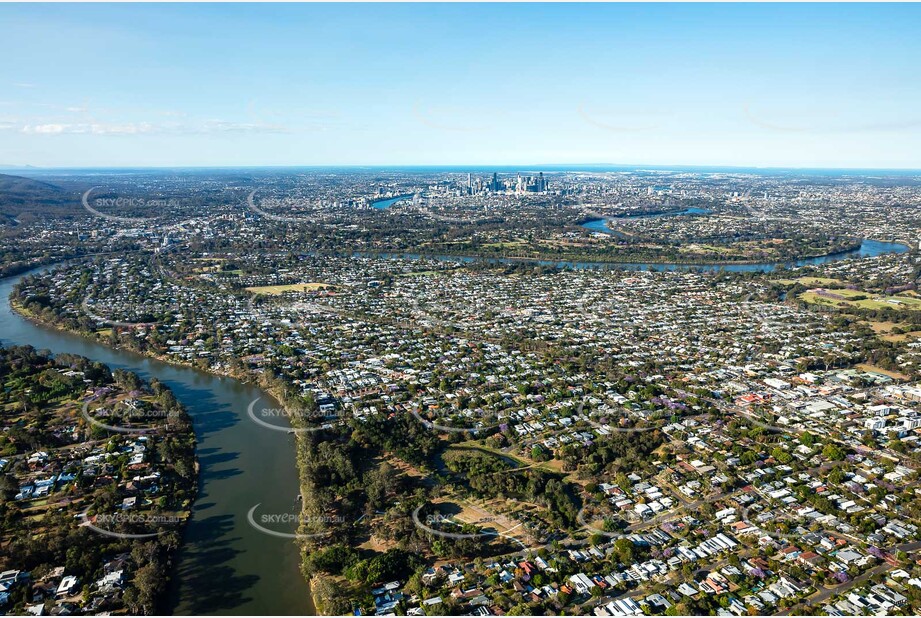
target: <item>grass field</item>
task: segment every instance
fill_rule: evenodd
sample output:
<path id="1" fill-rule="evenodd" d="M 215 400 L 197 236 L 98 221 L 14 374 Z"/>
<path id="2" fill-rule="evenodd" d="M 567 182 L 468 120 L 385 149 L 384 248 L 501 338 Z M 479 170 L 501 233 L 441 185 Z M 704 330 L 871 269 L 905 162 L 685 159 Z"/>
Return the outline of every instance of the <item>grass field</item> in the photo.
<path id="1" fill-rule="evenodd" d="M 531 541 L 521 523 L 510 516 L 488 508 L 498 502 L 507 507 L 507 501 L 488 501 L 481 503 L 471 499 L 466 499 L 458 496 L 453 498 L 449 497 L 441 498 L 432 503 L 435 508 L 445 512 L 451 521 L 461 524 L 472 524 L 486 531 L 492 531 L 515 538 L 527 547 Z"/>
<path id="2" fill-rule="evenodd" d="M 457 443 L 448 447 L 445 452 L 454 453 L 464 453 L 479 452 L 495 456 L 506 461 L 511 464 L 511 468 L 522 468 L 528 466 L 537 465 L 537 462 L 517 455 L 513 455 L 496 448 L 479 443 L 476 439 L 466 441 Z"/>
<path id="3" fill-rule="evenodd" d="M 514 469 L 529 468 L 539 468 L 548 472 L 565 474 L 563 471 L 563 462 L 556 459 L 551 459 L 547 461 L 538 462 L 524 455 L 507 453 L 501 450 L 487 445 L 481 444 L 475 439 L 458 443 L 449 447 L 448 452 L 459 452 L 465 450 L 476 450 L 494 455 L 515 462 Z M 582 485 L 587 484 L 588 481 L 577 479 L 573 474 L 567 474 L 563 479 Z"/>
<path id="4" fill-rule="evenodd" d="M 430 270 L 424 270 L 422 271 L 416 271 L 404 273 L 398 273 L 395 275 L 399 277 L 422 276 L 429 276 L 438 274 L 442 271 Z"/>
<path id="5" fill-rule="evenodd" d="M 910 331 L 910 325 L 898 323 L 890 321 L 867 321 L 863 323 L 868 325 L 881 340 L 892 342 L 901 342 L 921 337 L 921 330 Z M 892 332 L 895 327 L 901 328 L 904 332 L 897 334 Z"/>
<path id="6" fill-rule="evenodd" d="M 286 285 L 247 287 L 246 290 L 257 294 L 278 295 L 288 292 L 293 291 L 297 292 L 310 291 L 327 288 L 332 286 L 324 283 L 311 282 Z"/>
<path id="7" fill-rule="evenodd" d="M 778 279 L 777 282 L 786 285 L 793 285 L 797 283 L 804 285 L 843 286 L 847 284 L 845 281 L 833 278 L 813 277 L 802 277 L 795 279 Z"/>
<path id="8" fill-rule="evenodd" d="M 682 247 L 681 251 L 685 253 L 699 253 L 703 252 L 721 254 L 731 254 L 734 249 L 728 246 L 719 246 L 703 244 L 698 244 L 690 244 Z"/>
<path id="9" fill-rule="evenodd" d="M 866 363 L 862 363 L 855 366 L 856 368 L 867 372 L 881 374 L 899 380 L 908 380 L 909 376 L 898 372 L 887 370 L 871 364 Z"/>
<path id="10" fill-rule="evenodd" d="M 820 294 L 818 290 L 809 290 L 798 297 L 808 303 L 836 307 L 852 307 L 868 309 L 879 309 L 890 308 L 894 310 L 921 310 L 921 299 L 911 296 L 901 294 L 892 296 L 883 296 L 858 290 L 840 289 L 826 290 L 826 292 L 842 298 L 831 298 Z"/>
<path id="11" fill-rule="evenodd" d="M 518 249 L 529 246 L 529 242 L 522 240 L 516 240 L 512 241 L 505 241 L 489 243 L 484 243 L 484 247 L 504 249 Z"/>

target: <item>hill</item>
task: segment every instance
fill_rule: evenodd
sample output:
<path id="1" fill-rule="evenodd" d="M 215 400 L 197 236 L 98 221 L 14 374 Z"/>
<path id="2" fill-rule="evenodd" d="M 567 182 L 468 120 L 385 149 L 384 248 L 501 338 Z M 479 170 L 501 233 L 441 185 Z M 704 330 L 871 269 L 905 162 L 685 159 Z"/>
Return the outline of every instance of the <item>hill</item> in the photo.
<path id="1" fill-rule="evenodd" d="M 27 217 L 74 216 L 80 208 L 80 195 L 76 192 L 50 183 L 14 175 L 0 174 L 0 216 L 8 223 L 12 223 L 14 218 L 22 221 Z"/>

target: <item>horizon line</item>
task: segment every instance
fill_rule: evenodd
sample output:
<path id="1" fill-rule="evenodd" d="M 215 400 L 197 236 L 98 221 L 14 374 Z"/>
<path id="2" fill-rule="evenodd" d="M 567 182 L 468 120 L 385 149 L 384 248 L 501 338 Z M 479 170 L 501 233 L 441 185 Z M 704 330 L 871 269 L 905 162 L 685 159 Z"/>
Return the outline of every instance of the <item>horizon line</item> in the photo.
<path id="1" fill-rule="evenodd" d="M 0 165 L 0 171 L 5 171 L 106 170 L 208 169 L 218 170 L 225 169 L 328 169 L 332 168 L 417 169 L 442 168 L 448 170 L 455 168 L 576 168 L 580 167 L 593 168 L 602 167 L 636 169 L 650 168 L 655 169 L 687 169 L 692 168 L 722 170 L 730 169 L 749 170 L 784 170 L 795 171 L 799 170 L 883 172 L 904 172 L 921 173 L 921 167 L 886 167 L 770 165 L 723 164 L 640 163 L 579 163 L 467 163 L 445 164 L 440 163 L 424 164 L 417 163 L 407 164 L 365 164 L 353 163 L 339 164 L 335 163 L 323 164 L 250 164 L 228 165 L 223 164 L 177 165 L 95 165 L 89 166 L 67 165 L 46 166 L 24 165 Z"/>

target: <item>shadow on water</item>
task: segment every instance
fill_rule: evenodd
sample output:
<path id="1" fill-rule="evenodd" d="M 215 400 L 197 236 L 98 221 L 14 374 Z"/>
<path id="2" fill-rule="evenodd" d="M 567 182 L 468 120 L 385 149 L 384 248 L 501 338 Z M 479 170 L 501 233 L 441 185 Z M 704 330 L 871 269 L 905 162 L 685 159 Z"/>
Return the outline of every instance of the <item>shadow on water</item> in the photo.
<path id="1" fill-rule="evenodd" d="M 186 542 L 192 541 L 192 546 L 186 549 L 176 573 L 176 580 L 181 580 L 183 585 L 195 590 L 194 596 L 189 600 L 185 609 L 191 614 L 203 614 L 226 613 L 254 600 L 245 593 L 255 586 L 260 577 L 255 574 L 240 575 L 231 567 L 223 565 L 232 563 L 241 552 L 233 547 L 241 539 L 231 536 L 238 523 L 232 515 L 217 515 L 204 518 L 194 517 L 187 527 Z"/>
<path id="2" fill-rule="evenodd" d="M 241 421 L 229 404 L 220 404 L 211 391 L 196 387 L 190 387 L 183 382 L 167 381 L 175 396 L 181 401 L 196 401 L 196 414 L 194 418 L 194 427 L 197 438 L 202 439 L 212 433 L 217 433 L 229 429 Z"/>
<path id="3" fill-rule="evenodd" d="M 201 468 L 201 479 L 203 487 L 209 485 L 210 481 L 225 480 L 244 473 L 240 468 L 223 469 L 215 469 L 218 464 L 226 463 L 238 459 L 239 455 L 235 453 L 220 453 L 211 456 L 201 457 L 199 460 Z M 203 490 L 199 493 L 199 497 L 207 496 L 207 492 Z"/>

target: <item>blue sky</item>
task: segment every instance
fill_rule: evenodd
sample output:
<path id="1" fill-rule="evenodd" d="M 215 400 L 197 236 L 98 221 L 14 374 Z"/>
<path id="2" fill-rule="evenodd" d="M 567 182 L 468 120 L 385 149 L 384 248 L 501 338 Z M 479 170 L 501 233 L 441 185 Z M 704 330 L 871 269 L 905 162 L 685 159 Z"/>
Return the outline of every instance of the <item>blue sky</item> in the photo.
<path id="1" fill-rule="evenodd" d="M 592 163 L 831 167 L 921 168 L 921 5 L 741 4 L 518 4 L 188 5 L 0 5 L 0 164 L 55 166 L 382 165 Z"/>

